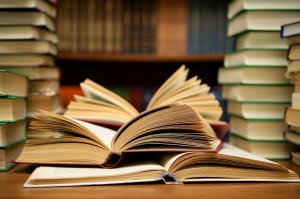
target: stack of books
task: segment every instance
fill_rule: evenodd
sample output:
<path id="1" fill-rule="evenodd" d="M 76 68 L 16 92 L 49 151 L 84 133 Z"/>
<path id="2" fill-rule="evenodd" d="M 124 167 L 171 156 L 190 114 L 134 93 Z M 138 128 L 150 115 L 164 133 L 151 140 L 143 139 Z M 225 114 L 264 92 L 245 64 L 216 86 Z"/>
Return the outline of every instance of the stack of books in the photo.
<path id="1" fill-rule="evenodd" d="M 27 104 L 26 99 L 28 95 L 28 78 L 25 76 L 4 70 L 0 70 L 0 171 L 6 171 L 15 165 L 11 161 L 19 156 L 23 148 L 24 143 L 26 138 L 26 108 Z"/>
<path id="2" fill-rule="evenodd" d="M 294 90 L 291 96 L 291 106 L 287 107 L 285 111 L 285 118 L 284 116 L 285 122 L 289 125 L 284 134 L 285 138 L 290 142 L 297 146 L 299 148 L 291 153 L 292 158 L 291 161 L 300 166 L 300 154 L 299 150 L 300 142 L 300 55 L 299 51 L 300 47 L 300 21 L 296 21 L 294 22 L 282 25 L 281 30 L 281 37 L 286 40 L 286 42 L 289 47 L 287 55 L 288 64 L 286 72 L 286 76 L 291 82 L 294 86 Z"/>
<path id="3" fill-rule="evenodd" d="M 284 110 L 291 104 L 291 95 L 294 88 L 285 77 L 287 62 L 286 57 L 288 46 L 280 36 L 281 24 L 288 23 L 297 20 L 300 16 L 300 7 L 299 2 L 290 0 L 273 2 L 266 0 L 259 1 L 243 0 L 235 0 L 230 3 L 228 9 L 228 26 L 227 35 L 234 38 L 236 42 L 234 51 L 226 54 L 224 60 L 224 67 L 220 68 L 218 76 L 218 81 L 222 86 L 222 96 L 227 102 L 227 108 L 230 119 L 231 126 L 230 131 L 230 143 L 256 154 L 269 159 L 288 159 L 293 146 L 284 139 L 283 132 L 287 127 L 284 121 Z"/>
<path id="4" fill-rule="evenodd" d="M 55 21 L 56 17 L 56 6 L 54 1 L 44 0 L 15 0 L 13 1 L 0 1 L 0 69 L 8 70 L 15 73 L 27 76 L 29 80 L 29 93 L 27 99 L 27 115 L 29 119 L 38 114 L 37 108 L 56 112 L 62 111 L 59 93 L 60 83 L 60 68 L 56 66 L 55 59 L 57 52 L 58 36 L 57 38 Z"/>

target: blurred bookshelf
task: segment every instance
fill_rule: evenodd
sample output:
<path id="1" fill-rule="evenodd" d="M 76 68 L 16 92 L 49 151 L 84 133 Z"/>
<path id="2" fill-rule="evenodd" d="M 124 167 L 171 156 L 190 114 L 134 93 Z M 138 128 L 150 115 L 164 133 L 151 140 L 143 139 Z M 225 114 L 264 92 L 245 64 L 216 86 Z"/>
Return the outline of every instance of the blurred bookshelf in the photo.
<path id="1" fill-rule="evenodd" d="M 227 37 L 227 8 L 230 0 L 214 0 L 210 1 L 192 0 L 90 0 L 84 1 L 76 0 L 58 0 L 57 32 L 59 39 L 57 62 L 62 71 L 61 86 L 78 86 L 85 78 L 89 78 L 104 86 L 109 87 L 140 87 L 155 89 L 176 69 L 183 64 L 190 68 L 192 75 L 198 75 L 202 81 L 213 87 L 218 86 L 217 79 L 218 68 L 222 67 L 225 53 L 232 51 L 234 43 L 232 39 Z"/>

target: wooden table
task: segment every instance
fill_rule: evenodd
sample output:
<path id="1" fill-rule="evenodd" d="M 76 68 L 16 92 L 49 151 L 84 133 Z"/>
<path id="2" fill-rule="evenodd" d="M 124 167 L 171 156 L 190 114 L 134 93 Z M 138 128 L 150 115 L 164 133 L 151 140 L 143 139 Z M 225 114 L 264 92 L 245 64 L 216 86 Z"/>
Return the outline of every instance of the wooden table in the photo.
<path id="1" fill-rule="evenodd" d="M 154 198 L 152 199 L 169 198 L 177 199 L 186 198 L 193 198 L 197 199 L 206 198 L 220 198 L 224 199 L 228 198 L 232 199 L 239 198 L 245 199 L 249 198 L 260 199 L 258 198 L 295 199 L 300 199 L 300 183 L 226 183 L 210 183 L 188 184 L 181 185 L 151 184 L 132 184 L 128 185 L 92 186 L 73 187 L 39 188 L 23 188 L 23 185 L 35 167 L 32 165 L 22 165 L 20 164 L 13 168 L 9 172 L 0 172 L 0 199 L 4 199 L 35 198 L 39 199 L 56 198 L 54 199 L 65 198 L 69 199 L 84 198 L 88 199 L 97 198 L 103 198 L 108 199 L 112 198 L 133 199 L 135 198 L 140 199 Z M 295 171 L 300 177 L 300 168 L 288 162 L 278 162 Z"/>

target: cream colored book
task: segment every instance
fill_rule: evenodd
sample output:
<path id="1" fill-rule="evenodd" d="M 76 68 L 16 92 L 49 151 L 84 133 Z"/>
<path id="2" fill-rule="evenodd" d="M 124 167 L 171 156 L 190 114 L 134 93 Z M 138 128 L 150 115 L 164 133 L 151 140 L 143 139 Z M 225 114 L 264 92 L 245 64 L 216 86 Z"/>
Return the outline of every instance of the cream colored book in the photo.
<path id="1" fill-rule="evenodd" d="M 247 182 L 251 181 L 260 182 L 300 182 L 296 173 L 279 164 L 252 154 L 228 144 L 224 144 L 223 148 L 217 153 L 205 153 L 201 152 L 191 153 L 161 153 L 154 158 L 149 160 L 141 158 L 140 160 L 127 162 L 119 167 L 111 169 L 80 167 L 58 167 L 40 166 L 34 171 L 25 183 L 23 187 L 48 187 L 71 186 L 102 185 L 113 184 L 125 184 L 146 182 L 151 183 L 164 182 L 168 184 L 179 184 L 197 182 L 231 182 L 238 181 Z"/>
<path id="2" fill-rule="evenodd" d="M 100 165 L 104 167 L 113 167 L 119 164 L 123 157 L 131 153 L 171 151 L 175 152 L 184 151 L 206 151 L 215 152 L 219 150 L 222 143 L 215 131 L 208 122 L 201 115 L 188 105 L 180 103 L 175 103 L 167 105 L 160 106 L 141 113 L 131 119 L 119 129 L 117 131 L 90 123 L 74 119 L 58 114 L 51 112 L 41 111 L 30 124 L 30 128 L 40 130 L 40 134 L 52 132 L 58 132 L 63 134 L 61 136 L 43 137 L 27 140 L 23 151 L 16 161 L 20 163 L 46 164 L 77 165 Z M 227 124 L 218 126 L 225 132 L 229 129 Z"/>
<path id="3" fill-rule="evenodd" d="M 287 69 L 285 68 L 287 67 L 254 67 L 248 66 L 250 67 L 244 66 L 246 67 L 241 67 L 219 68 L 218 75 L 218 82 L 222 84 L 237 84 L 241 83 L 248 84 L 289 84 L 290 80 L 286 78 L 285 74 Z M 266 71 L 267 73 L 269 75 L 266 75 Z"/>
<path id="4" fill-rule="evenodd" d="M 281 29 L 281 25 L 291 22 L 296 21 L 298 21 L 300 16 L 299 7 L 297 11 L 297 9 L 291 10 L 268 10 L 270 11 L 262 10 L 248 10 L 239 14 L 232 18 L 228 21 L 227 34 L 230 37 L 238 35 L 247 31 L 280 31 Z M 274 20 L 275 17 L 278 20 Z"/>
<path id="5" fill-rule="evenodd" d="M 284 0 L 286 1 L 278 0 L 234 0 L 229 4 L 228 11 L 228 18 L 230 19 L 234 17 L 240 13 L 249 10 L 260 10 L 265 11 L 284 10 L 282 11 L 291 10 L 300 9 L 300 6 L 298 0 Z"/>
<path id="6" fill-rule="evenodd" d="M 249 49 L 245 49 L 247 50 L 242 50 L 236 51 L 226 54 L 225 53 L 224 62 L 224 66 L 227 68 L 231 67 L 244 66 L 269 67 L 276 67 L 274 66 L 280 67 L 287 66 L 288 62 L 286 58 L 287 56 L 287 50 L 275 50 Z"/>
<path id="7" fill-rule="evenodd" d="M 30 10 L 34 9 L 33 10 L 44 12 L 48 15 L 53 18 L 55 18 L 57 13 L 55 5 L 49 2 L 42 0 L 10 0 L 8 1 L 4 0 L 0 0 L 0 8 L 5 9 L 22 9 L 26 10 L 26 9 Z"/>

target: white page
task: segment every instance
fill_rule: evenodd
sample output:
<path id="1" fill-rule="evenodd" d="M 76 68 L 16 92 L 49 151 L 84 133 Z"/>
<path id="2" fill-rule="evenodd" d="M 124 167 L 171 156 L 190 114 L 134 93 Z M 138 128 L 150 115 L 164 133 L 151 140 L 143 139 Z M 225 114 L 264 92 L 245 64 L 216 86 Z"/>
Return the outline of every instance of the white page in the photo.
<path id="1" fill-rule="evenodd" d="M 75 119 L 67 117 L 70 119 L 78 123 L 83 126 L 89 130 L 95 135 L 102 140 L 103 143 L 108 146 L 109 149 L 111 149 L 112 143 L 111 145 L 112 139 L 116 133 L 116 131 L 108 128 L 97 125 L 90 123 Z"/>

